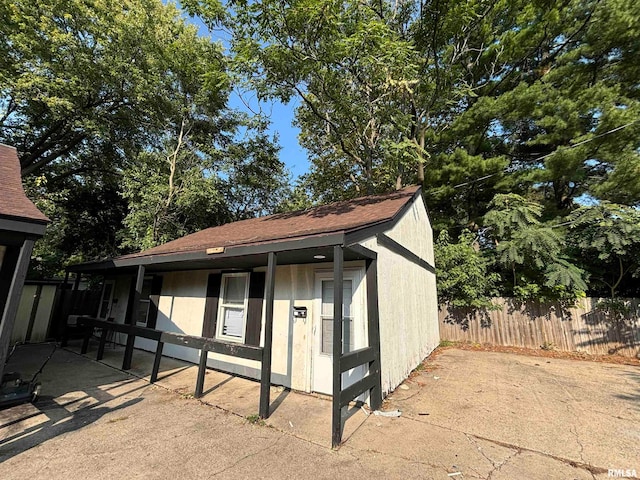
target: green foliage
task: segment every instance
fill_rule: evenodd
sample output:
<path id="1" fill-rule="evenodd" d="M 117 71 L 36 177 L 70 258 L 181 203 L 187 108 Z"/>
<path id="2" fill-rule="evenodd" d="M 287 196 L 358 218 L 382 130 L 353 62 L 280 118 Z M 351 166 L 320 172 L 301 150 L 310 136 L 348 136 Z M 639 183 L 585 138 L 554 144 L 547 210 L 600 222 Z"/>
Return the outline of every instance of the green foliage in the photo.
<path id="1" fill-rule="evenodd" d="M 231 54 L 184 22 L 178 7 L 155 0 L 126 0 L 119 4 L 98 0 L 21 0 L 0 3 L 0 141 L 18 146 L 28 191 L 55 223 L 37 248 L 35 268 L 41 273 L 54 272 L 71 259 L 85 260 L 151 246 L 220 222 L 393 189 L 410 183 L 421 182 L 435 231 L 465 231 L 454 242 L 444 233 L 435 246 L 441 298 L 466 306 L 483 306 L 494 293 L 525 299 L 570 300 L 583 294 L 637 295 L 640 192 L 640 29 L 640 3 L 629 0 L 578 0 L 534 2 L 522 0 L 466 0 L 389 2 L 312 0 L 233 0 L 224 6 L 217 0 L 186 0 L 180 4 L 187 14 L 199 16 L 207 25 L 229 28 Z M 238 114 L 226 108 L 232 85 L 253 91 L 259 99 L 297 100 L 296 124 L 313 166 L 293 189 L 263 118 Z"/>
<path id="2" fill-rule="evenodd" d="M 101 158 L 106 155 L 110 165 L 123 163 L 150 142 L 156 142 L 165 132 L 167 120 L 179 119 L 195 98 L 209 113 L 219 111 L 225 104 L 229 87 L 221 46 L 198 36 L 195 28 L 185 24 L 174 5 L 165 5 L 159 0 L 125 0 L 117 4 L 103 0 L 46 0 L 35 2 L 26 0 L 0 3 L 0 17 L 3 21 L 3 34 L 0 38 L 0 141 L 18 147 L 24 175 L 36 173 L 55 162 L 67 165 L 67 169 L 76 171 L 100 168 Z"/>
<path id="3" fill-rule="evenodd" d="M 614 324 L 623 324 L 627 322 L 633 322 L 635 317 L 633 314 L 633 308 L 628 300 L 617 298 L 606 298 L 601 300 L 594 306 L 594 310 L 601 312 L 605 315 L 607 321 Z"/>
<path id="4" fill-rule="evenodd" d="M 581 253 L 580 257 L 581 261 L 593 274 L 594 279 L 608 289 L 607 293 L 613 300 L 618 294 L 618 290 L 625 278 L 632 277 L 637 277 L 640 272 L 640 213 L 636 208 L 607 202 L 603 202 L 595 206 L 579 208 L 569 216 L 571 223 L 571 243 Z"/>
<path id="5" fill-rule="evenodd" d="M 34 199 L 36 204 L 52 221 L 47 227 L 44 237 L 35 243 L 32 261 L 30 263 L 30 273 L 31 277 L 50 278 L 64 275 L 63 268 L 66 263 L 74 263 L 100 258 L 106 255 L 112 256 L 118 253 L 117 231 L 112 226 L 121 224 L 126 212 L 127 206 L 120 194 L 117 176 L 99 173 L 80 180 L 73 177 L 58 178 L 55 182 L 55 189 L 49 184 L 46 176 L 31 176 L 26 180 L 25 188 L 29 196 Z"/>
<path id="6" fill-rule="evenodd" d="M 388 21 L 395 14 L 389 4 L 369 5 L 359 2 L 328 2 L 312 0 L 248 2 L 241 0 L 232 2 L 234 35 L 233 47 L 237 69 L 243 73 L 261 98 L 278 98 L 286 102 L 295 95 L 302 100 L 297 112 L 297 123 L 301 129 L 301 142 L 307 149 L 315 164 L 307 181 L 322 199 L 331 200 L 364 192 L 387 190 L 396 183 L 398 172 L 405 168 L 413 168 L 422 159 L 423 151 L 414 137 L 409 136 L 411 114 L 402 107 L 413 94 L 413 79 L 417 77 L 419 59 L 414 48 Z"/>
<path id="7" fill-rule="evenodd" d="M 246 418 L 249 423 L 260 426 L 265 426 L 267 425 L 265 421 L 257 414 L 252 414 L 246 417 Z"/>
<path id="8" fill-rule="evenodd" d="M 149 248 L 203 228 L 210 226 L 212 222 L 221 222 L 227 219 L 229 215 L 220 188 L 220 183 L 216 177 L 206 177 L 201 170 L 198 162 L 193 154 L 183 153 L 179 156 L 172 187 L 169 182 L 170 172 L 170 161 L 160 152 L 141 152 L 137 162 L 124 172 L 123 195 L 129 206 L 128 213 L 124 220 L 125 229 L 121 233 L 121 244 L 127 250 L 139 250 Z"/>
<path id="9" fill-rule="evenodd" d="M 225 152 L 219 152 L 218 161 L 214 163 L 191 137 L 190 131 L 186 130 L 179 135 L 174 146 L 168 143 L 163 151 L 141 152 L 136 161 L 124 172 L 123 195 L 129 205 L 129 211 L 124 221 L 125 228 L 121 233 L 122 247 L 131 250 L 146 249 L 199 230 L 231 221 L 275 212 L 288 197 L 287 178 L 284 166 L 277 156 L 278 150 L 267 136 L 259 134 L 236 141 L 227 141 Z M 215 166 L 220 171 L 217 175 Z"/>
<path id="10" fill-rule="evenodd" d="M 282 199 L 276 210 L 279 213 L 289 212 L 301 210 L 305 210 L 314 206 L 315 206 L 313 201 L 303 182 L 298 181 L 288 193 L 287 196 Z"/>
<path id="11" fill-rule="evenodd" d="M 515 194 L 496 195 L 490 205 L 492 209 L 485 215 L 484 223 L 487 228 L 486 234 L 495 247 L 497 264 L 502 270 L 504 283 L 503 288 L 509 296 L 513 296 L 521 300 L 538 299 L 570 299 L 582 296 L 587 288 L 585 280 L 585 272 L 569 261 L 564 253 L 565 243 L 563 231 L 550 225 L 544 224 L 540 221 L 542 206 Z"/>
<path id="12" fill-rule="evenodd" d="M 574 298 L 595 284 L 586 285 L 591 265 L 576 262 L 582 254 L 567 244 L 562 223 L 577 206 L 576 199 L 609 200 L 640 206 L 640 105 L 637 84 L 640 49 L 640 3 L 627 0 L 579 0 L 540 2 L 501 0 L 401 2 L 338 2 L 299 0 L 252 2 L 233 0 L 228 24 L 233 30 L 234 67 L 261 98 L 300 99 L 295 121 L 301 129 L 300 141 L 309 152 L 313 167 L 304 182 L 314 197 L 326 202 L 367 192 L 385 191 L 416 181 L 424 183 L 426 200 L 435 230 L 468 227 L 481 233 L 480 248 L 495 262 L 491 267 L 503 277 L 502 293 L 524 298 Z M 508 207 L 499 202 L 516 202 L 516 194 L 526 203 Z"/>
<path id="13" fill-rule="evenodd" d="M 234 219 L 273 211 L 287 195 L 287 175 L 277 155 L 275 140 L 265 135 L 265 120 L 229 110 L 226 106 L 232 83 L 222 45 L 198 34 L 196 27 L 186 24 L 177 6 L 156 0 L 125 0 L 119 3 L 96 0 L 45 0 L 0 3 L 0 16 L 3 25 L 0 40 L 0 141 L 17 146 L 28 192 L 54 221 L 43 240 L 36 245 L 34 273 L 45 277 L 58 273 L 68 263 L 102 258 L 156 245 L 193 231 Z M 223 17 L 221 4 L 209 1 L 204 5 L 186 1 L 189 12 L 199 8 L 217 22 Z"/>
<path id="14" fill-rule="evenodd" d="M 436 266 L 436 273 L 438 281 L 438 293 L 440 300 L 445 302 L 454 307 L 462 307 L 483 308 L 492 307 L 491 297 L 497 295 L 497 286 L 500 279 L 498 274 L 490 271 L 490 262 L 481 252 L 475 235 L 466 229 L 459 236 L 456 242 L 452 243 L 447 231 L 442 231 L 435 244 Z"/>

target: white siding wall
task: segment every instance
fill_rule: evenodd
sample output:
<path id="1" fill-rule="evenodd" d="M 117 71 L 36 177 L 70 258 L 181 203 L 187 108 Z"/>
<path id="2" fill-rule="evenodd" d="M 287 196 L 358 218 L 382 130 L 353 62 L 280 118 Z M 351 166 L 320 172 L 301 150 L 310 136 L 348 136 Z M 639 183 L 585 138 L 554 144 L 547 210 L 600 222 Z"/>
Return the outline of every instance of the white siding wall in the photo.
<path id="1" fill-rule="evenodd" d="M 397 387 L 421 361 L 435 349 L 439 343 L 438 311 L 435 278 L 434 274 L 380 245 L 374 238 L 361 242 L 364 246 L 378 252 L 378 279 L 380 322 L 382 386 L 384 395 Z M 419 197 L 393 228 L 385 234 L 430 263 L 434 266 L 432 232 L 423 202 Z"/>
<path id="2" fill-rule="evenodd" d="M 207 282 L 209 271 L 174 272 L 163 275 L 162 294 L 160 298 L 156 328 L 160 330 L 198 336 L 202 335 L 202 326 L 204 314 Z M 196 363 L 199 361 L 199 351 L 195 349 L 173 345 L 165 344 L 163 354 Z M 157 342 L 137 337 L 135 347 L 155 351 Z"/>

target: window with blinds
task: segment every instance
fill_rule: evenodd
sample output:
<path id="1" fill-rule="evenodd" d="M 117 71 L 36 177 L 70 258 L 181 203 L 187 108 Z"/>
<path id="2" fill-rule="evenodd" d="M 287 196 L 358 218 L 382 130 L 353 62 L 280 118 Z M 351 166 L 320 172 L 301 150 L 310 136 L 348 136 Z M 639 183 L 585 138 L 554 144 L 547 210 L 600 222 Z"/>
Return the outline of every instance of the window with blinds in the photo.
<path id="1" fill-rule="evenodd" d="M 218 315 L 217 337 L 224 340 L 239 342 L 244 342 L 247 313 L 247 305 L 249 278 L 249 273 L 237 273 L 232 274 L 222 274 L 220 302 L 219 306 Z"/>
<path id="2" fill-rule="evenodd" d="M 321 322 L 322 326 L 321 346 L 321 350 L 323 354 L 331 355 L 333 351 L 333 314 L 334 292 L 334 284 L 333 280 L 322 280 Z M 346 353 L 354 350 L 354 319 L 352 313 L 353 283 L 351 279 L 345 279 L 343 282 L 343 345 L 342 352 Z"/>

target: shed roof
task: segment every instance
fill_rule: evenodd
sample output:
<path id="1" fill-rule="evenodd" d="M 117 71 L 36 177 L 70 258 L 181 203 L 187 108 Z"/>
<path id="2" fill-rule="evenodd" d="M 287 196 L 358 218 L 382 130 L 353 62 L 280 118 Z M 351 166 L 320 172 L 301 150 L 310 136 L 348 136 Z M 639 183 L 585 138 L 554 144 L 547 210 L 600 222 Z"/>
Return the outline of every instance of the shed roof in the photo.
<path id="1" fill-rule="evenodd" d="M 347 234 L 378 225 L 382 226 L 388 222 L 396 220 L 418 194 L 420 190 L 420 186 L 411 186 L 388 194 L 362 197 L 351 200 L 329 204 L 301 211 L 278 214 L 234 222 L 203 230 L 141 252 L 120 257 L 121 260 L 193 252 L 206 251 L 207 248 L 248 246 L 290 240 L 296 240 L 336 233 Z"/>
<path id="2" fill-rule="evenodd" d="M 0 216 L 5 217 L 9 217 L 20 220 L 41 223 L 46 223 L 50 220 L 29 200 L 24 191 L 21 179 L 21 170 L 16 148 L 9 146 L 0 143 Z"/>

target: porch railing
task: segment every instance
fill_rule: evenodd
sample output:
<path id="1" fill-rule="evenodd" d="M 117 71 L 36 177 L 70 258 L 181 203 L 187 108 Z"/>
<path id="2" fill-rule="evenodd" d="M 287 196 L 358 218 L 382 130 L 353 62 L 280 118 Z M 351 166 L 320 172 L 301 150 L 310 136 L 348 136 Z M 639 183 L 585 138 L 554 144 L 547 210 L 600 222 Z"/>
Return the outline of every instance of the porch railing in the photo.
<path id="1" fill-rule="evenodd" d="M 86 354 L 94 329 L 101 329 L 96 360 L 102 360 L 109 332 L 116 332 L 126 334 L 127 338 L 123 361 L 122 370 L 130 370 L 135 341 L 136 337 L 145 338 L 157 342 L 153 367 L 150 378 L 150 383 L 155 383 L 158 377 L 158 373 L 165 343 L 201 350 L 198 373 L 194 396 L 198 398 L 202 396 L 208 352 L 212 352 L 230 356 L 253 360 L 262 362 L 263 356 L 263 347 L 250 346 L 221 341 L 211 338 L 187 335 L 163 331 L 135 325 L 122 324 L 90 317 L 78 317 L 78 325 L 85 330 L 81 350 L 81 354 Z"/>

